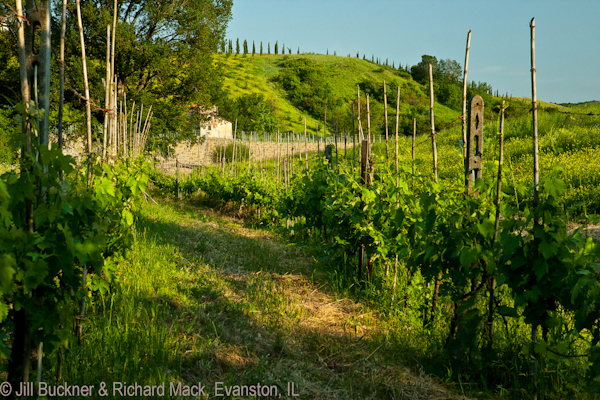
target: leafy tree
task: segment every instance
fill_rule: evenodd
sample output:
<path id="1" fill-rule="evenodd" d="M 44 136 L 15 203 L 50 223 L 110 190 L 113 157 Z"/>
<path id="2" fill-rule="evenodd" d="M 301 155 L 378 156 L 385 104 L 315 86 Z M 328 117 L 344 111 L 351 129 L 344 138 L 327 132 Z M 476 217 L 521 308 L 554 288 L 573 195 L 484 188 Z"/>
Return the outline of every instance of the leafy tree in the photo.
<path id="1" fill-rule="evenodd" d="M 461 65 L 457 61 L 449 59 L 445 60 L 440 60 L 438 64 L 438 74 L 442 77 L 447 81 L 456 84 L 462 84 L 463 71 Z"/>
<path id="2" fill-rule="evenodd" d="M 422 84 L 427 84 L 429 81 L 429 64 L 433 65 L 432 66 L 432 72 L 435 78 L 439 70 L 437 58 L 434 56 L 427 55 L 423 55 L 420 63 L 416 65 L 411 68 L 411 74 L 414 80 Z"/>
<path id="3" fill-rule="evenodd" d="M 224 95 L 219 99 L 218 104 L 220 117 L 232 122 L 237 119 L 238 125 L 238 130 L 252 131 L 256 131 L 260 132 L 265 131 L 276 131 L 278 128 L 278 121 L 276 109 L 273 103 L 266 100 L 263 94 L 254 93 L 252 94 L 245 94 L 233 100 L 226 95 Z"/>
<path id="4" fill-rule="evenodd" d="M 119 2 L 116 32 L 115 71 L 130 103 L 152 105 L 154 113 L 151 134 L 159 134 L 165 131 L 183 132 L 188 123 L 187 109 L 190 104 L 211 104 L 222 83 L 222 67 L 214 64 L 212 54 L 223 41 L 226 28 L 231 16 L 232 1 L 199 0 L 192 2 L 177 1 L 164 3 L 145 0 Z M 113 22 L 113 3 L 99 0 L 86 0 L 81 3 L 87 56 L 89 81 L 93 83 L 90 96 L 96 106 L 94 115 L 101 123 L 104 118 L 104 111 L 98 107 L 104 104 L 104 89 L 101 83 L 106 74 L 106 27 Z M 77 109 L 82 109 L 86 106 L 79 93 L 83 93 L 80 41 L 77 26 L 75 5 L 70 2 L 67 9 L 66 56 L 66 86 L 65 101 Z M 52 29 L 53 48 L 58 49 L 60 36 L 60 19 L 54 19 Z M 53 63 L 54 77 L 58 72 L 58 63 Z M 53 86 L 52 92 L 55 97 L 59 91 Z M 58 79 L 54 78 L 51 84 L 58 85 Z"/>

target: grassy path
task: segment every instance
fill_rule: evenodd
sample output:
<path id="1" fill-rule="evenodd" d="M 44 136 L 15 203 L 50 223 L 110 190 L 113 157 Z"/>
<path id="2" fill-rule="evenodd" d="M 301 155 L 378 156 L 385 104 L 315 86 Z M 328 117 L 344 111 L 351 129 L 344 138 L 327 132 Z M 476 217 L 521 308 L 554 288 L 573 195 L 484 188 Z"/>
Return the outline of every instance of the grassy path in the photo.
<path id="1" fill-rule="evenodd" d="M 201 382 L 210 398 L 215 395 L 215 381 L 227 385 L 275 385 L 283 398 L 287 397 L 288 382 L 294 382 L 294 391 L 303 399 L 458 399 L 426 376 L 409 371 L 395 351 L 389 329 L 372 310 L 329 292 L 309 256 L 296 246 L 287 246 L 269 233 L 245 228 L 239 221 L 190 204 L 159 201 L 160 206 L 145 204 L 133 250 L 124 258 L 113 301 L 95 305 L 96 314 L 87 326 L 84 345 L 71 351 L 66 376 L 68 382 L 123 382 L 153 385 L 166 381 L 166 398 L 171 384 L 193 385 Z"/>

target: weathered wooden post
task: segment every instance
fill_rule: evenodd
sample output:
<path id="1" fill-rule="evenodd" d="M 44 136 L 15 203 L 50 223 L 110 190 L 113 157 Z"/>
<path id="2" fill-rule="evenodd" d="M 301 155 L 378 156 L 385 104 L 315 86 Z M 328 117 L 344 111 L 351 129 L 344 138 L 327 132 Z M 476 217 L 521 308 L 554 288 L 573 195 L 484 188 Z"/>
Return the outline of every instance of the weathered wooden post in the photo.
<path id="1" fill-rule="evenodd" d="M 534 211 L 537 207 L 539 202 L 538 184 L 539 186 L 539 170 L 538 147 L 538 131 L 537 108 L 536 70 L 535 63 L 535 18 L 532 18 L 530 23 L 531 45 L 531 67 L 532 89 L 532 118 L 533 140 L 533 150 L 534 172 L 533 176 L 534 190 L 534 196 L 533 203 Z M 532 324 L 530 352 L 533 396 L 533 400 L 537 400 L 538 385 L 537 384 L 537 360 L 535 357 L 534 347 L 537 340 L 537 324 Z M 534 224 L 538 224 L 537 216 L 534 220 Z"/>
<path id="2" fill-rule="evenodd" d="M 181 198 L 180 187 L 180 178 L 179 161 L 177 157 L 176 160 L 176 182 L 177 198 L 179 199 Z"/>
<path id="3" fill-rule="evenodd" d="M 478 178 L 482 178 L 482 161 L 483 139 L 484 103 L 482 97 L 477 95 L 471 98 L 469 105 L 467 132 L 466 154 L 465 167 L 465 182 L 469 194 L 471 194 L 473 181 Z M 474 177 L 470 176 L 474 173 Z"/>
<path id="4" fill-rule="evenodd" d="M 370 144 L 368 139 L 362 141 L 361 158 L 361 181 L 362 185 L 371 186 L 372 182 L 372 163 L 370 157 L 369 158 L 370 148 L 369 150 Z M 358 278 L 359 282 L 362 281 L 364 260 L 365 246 L 361 238 L 360 243 L 359 255 Z M 368 257 L 366 263 L 369 280 L 373 279 L 372 278 L 373 272 L 372 265 Z"/>
<path id="5" fill-rule="evenodd" d="M 333 152 L 332 145 L 330 144 L 326 146 L 324 151 L 326 159 L 327 159 L 329 168 L 333 168 Z"/>
<path id="6" fill-rule="evenodd" d="M 430 94 L 430 109 L 431 131 L 432 146 L 433 160 L 433 172 L 435 181 L 438 182 L 437 159 L 437 150 L 435 138 L 436 131 L 435 133 L 434 106 L 434 94 L 433 81 L 432 66 L 433 65 L 429 64 L 429 72 Z"/>
<path id="7" fill-rule="evenodd" d="M 388 122 L 387 101 L 387 97 L 386 84 L 384 79 L 383 83 L 384 95 L 384 109 L 385 129 L 386 157 L 386 165 L 389 161 L 389 146 L 388 141 L 389 137 L 388 130 Z M 381 140 L 381 135 L 380 137 L 380 142 Z"/>
<path id="8" fill-rule="evenodd" d="M 463 102 L 462 107 L 463 105 L 462 112 L 462 132 L 464 148 L 463 151 L 463 158 L 467 159 L 466 158 L 466 116 L 467 94 L 467 78 L 469 55 L 471 35 L 471 30 L 469 30 L 467 39 L 465 59 L 463 81 Z"/>

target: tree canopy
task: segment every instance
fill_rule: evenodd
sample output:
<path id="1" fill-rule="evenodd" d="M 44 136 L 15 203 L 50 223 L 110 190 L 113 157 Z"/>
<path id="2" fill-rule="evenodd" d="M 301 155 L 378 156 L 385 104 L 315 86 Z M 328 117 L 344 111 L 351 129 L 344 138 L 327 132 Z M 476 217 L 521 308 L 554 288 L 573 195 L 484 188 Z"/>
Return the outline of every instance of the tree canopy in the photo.
<path id="1" fill-rule="evenodd" d="M 127 103 L 154 105 L 153 132 L 178 131 L 188 123 L 187 108 L 191 104 L 206 105 L 215 103 L 215 97 L 220 95 L 221 75 L 220 65 L 214 65 L 212 55 L 222 44 L 227 25 L 231 18 L 232 0 L 176 0 L 167 2 L 142 0 L 119 1 L 117 6 L 116 46 L 115 53 L 115 72 L 120 83 L 119 90 L 127 92 Z M 99 122 L 103 122 L 104 90 L 103 81 L 106 76 L 107 26 L 111 26 L 112 32 L 114 0 L 81 0 L 91 100 L 93 104 L 94 115 Z M 65 77 L 66 81 L 65 102 L 80 110 L 84 109 L 81 51 L 77 26 L 77 16 L 75 2 L 69 2 L 67 9 L 65 65 Z M 1 39 L 0 58 L 13 72 L 0 75 L 2 95 L 18 100 L 19 86 L 18 64 L 11 62 L 17 56 L 16 25 L 8 23 L 9 30 L 0 32 Z M 58 97 L 58 51 L 60 44 L 60 32 L 62 0 L 54 0 L 52 20 L 52 95 Z M 2 0 L 0 5 L 2 14 L 10 16 L 15 3 Z M 51 100 L 51 104 L 58 104 L 56 98 Z"/>
<path id="2" fill-rule="evenodd" d="M 191 104 L 210 104 L 220 82 L 218 67 L 213 65 L 212 56 L 222 41 L 227 24 L 231 17 L 232 0 L 208 0 L 157 2 L 145 0 L 118 1 L 116 34 L 115 71 L 129 100 L 152 104 L 155 111 L 154 124 L 155 129 L 176 130 L 187 122 L 187 107 Z M 110 0 L 83 0 L 82 4 L 87 53 L 93 100 L 98 104 L 104 99 L 102 79 L 105 75 L 107 36 L 107 25 L 112 25 L 114 2 Z M 82 88 L 80 51 L 75 21 L 76 11 L 72 2 L 67 10 L 66 59 L 66 79 L 71 90 L 71 99 L 75 100 L 73 93 Z M 55 28 L 53 32 L 53 47 L 58 49 L 60 19 L 55 19 Z M 60 0 L 55 0 L 55 10 L 60 9 Z M 96 116 L 102 120 L 101 112 Z"/>

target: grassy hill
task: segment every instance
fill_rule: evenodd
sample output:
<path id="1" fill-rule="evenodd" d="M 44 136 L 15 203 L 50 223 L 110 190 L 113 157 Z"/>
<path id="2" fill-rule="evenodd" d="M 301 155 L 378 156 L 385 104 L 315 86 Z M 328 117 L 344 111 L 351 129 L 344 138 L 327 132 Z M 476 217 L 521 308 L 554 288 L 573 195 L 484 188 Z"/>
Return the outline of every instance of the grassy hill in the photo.
<path id="1" fill-rule="evenodd" d="M 329 55 L 306 54 L 294 55 L 237 55 L 217 54 L 214 61 L 223 63 L 225 72 L 224 83 L 225 88 L 234 99 L 245 94 L 262 93 L 276 108 L 276 113 L 280 123 L 280 129 L 287 130 L 301 131 L 306 117 L 308 127 L 313 130 L 317 121 L 322 127 L 323 116 L 318 118 L 299 108 L 292 100 L 279 81 L 280 74 L 284 68 L 285 62 L 290 60 L 305 59 L 316 63 L 324 72 L 324 80 L 334 98 L 339 100 L 344 106 L 334 111 L 334 118 L 340 118 L 339 114 L 351 115 L 351 102 L 357 99 L 357 85 L 361 85 L 361 100 L 366 97 L 365 92 L 371 92 L 370 105 L 373 131 L 378 134 L 384 132 L 382 95 L 384 79 L 387 85 L 388 111 L 390 118 L 390 133 L 395 129 L 392 117 L 395 113 L 396 86 L 401 88 L 401 99 L 400 112 L 407 118 L 429 116 L 429 98 L 428 89 L 412 80 L 407 72 L 379 65 L 370 61 L 354 58 Z M 455 120 L 461 113 L 436 102 L 434 107 L 436 124 L 443 125 Z M 360 114 L 366 115 L 364 104 Z M 366 132 L 366 119 L 363 127 Z"/>

